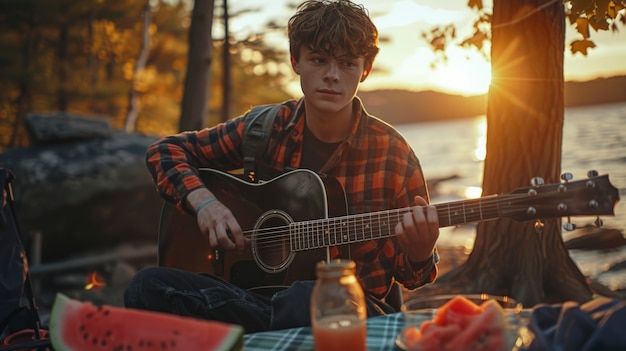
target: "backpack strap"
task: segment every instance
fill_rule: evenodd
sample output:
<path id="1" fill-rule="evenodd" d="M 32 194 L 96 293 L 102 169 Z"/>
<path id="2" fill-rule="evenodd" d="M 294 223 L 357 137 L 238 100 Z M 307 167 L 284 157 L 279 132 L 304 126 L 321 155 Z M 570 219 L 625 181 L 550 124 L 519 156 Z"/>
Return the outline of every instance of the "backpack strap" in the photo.
<path id="1" fill-rule="evenodd" d="M 245 122 L 242 144 L 242 151 L 244 159 L 244 176 L 249 180 L 253 182 L 257 182 L 256 171 L 256 164 L 261 155 L 267 149 L 267 140 L 270 136 L 274 121 L 282 104 L 276 104 L 274 105 L 267 105 L 257 106 L 251 109 L 248 113 Z"/>

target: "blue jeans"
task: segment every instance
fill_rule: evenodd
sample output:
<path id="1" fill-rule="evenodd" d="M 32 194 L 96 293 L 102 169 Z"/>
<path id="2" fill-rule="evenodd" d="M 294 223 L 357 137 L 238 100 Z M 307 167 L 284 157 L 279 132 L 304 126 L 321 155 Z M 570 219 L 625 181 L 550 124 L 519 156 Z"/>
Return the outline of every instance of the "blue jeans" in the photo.
<path id="1" fill-rule="evenodd" d="M 149 267 L 141 270 L 134 276 L 124 294 L 125 307 L 163 312 L 241 325 L 247 333 L 304 326 L 310 326 L 310 296 L 315 281 L 296 281 L 290 286 L 269 296 L 235 286 L 214 276 L 189 272 L 167 267 Z M 395 312 L 390 306 L 372 297 L 367 297 L 368 317 Z"/>

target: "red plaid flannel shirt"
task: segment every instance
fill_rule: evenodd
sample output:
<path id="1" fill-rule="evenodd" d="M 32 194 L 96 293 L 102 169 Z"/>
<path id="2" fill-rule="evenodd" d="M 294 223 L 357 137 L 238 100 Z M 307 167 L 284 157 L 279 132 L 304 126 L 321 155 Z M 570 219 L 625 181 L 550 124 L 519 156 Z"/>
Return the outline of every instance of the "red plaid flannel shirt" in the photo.
<path id="1" fill-rule="evenodd" d="M 352 131 L 318 173 L 334 177 L 344 186 L 349 214 L 355 214 L 413 206 L 413 196 L 418 195 L 428 199 L 427 189 L 419 161 L 404 138 L 387 123 L 367 114 L 359 99 L 353 101 L 356 116 Z M 226 171 L 243 168 L 243 160 L 241 144 L 245 115 L 210 128 L 168 136 L 158 140 L 147 149 L 147 165 L 161 195 L 185 211 L 184 200 L 188 193 L 204 185 L 196 172 L 198 168 L 205 167 Z M 357 274 L 365 290 L 378 298 L 385 297 L 394 279 L 410 290 L 434 281 L 437 274 L 436 264 L 413 270 L 407 261 L 406 255 L 394 237 L 383 239 L 368 241 L 350 245 L 350 258 L 357 263 Z M 277 171 L 299 168 L 302 155 L 304 124 L 304 100 L 291 100 L 285 102 L 278 113 L 263 161 Z M 336 255 L 338 250 L 330 250 Z"/>

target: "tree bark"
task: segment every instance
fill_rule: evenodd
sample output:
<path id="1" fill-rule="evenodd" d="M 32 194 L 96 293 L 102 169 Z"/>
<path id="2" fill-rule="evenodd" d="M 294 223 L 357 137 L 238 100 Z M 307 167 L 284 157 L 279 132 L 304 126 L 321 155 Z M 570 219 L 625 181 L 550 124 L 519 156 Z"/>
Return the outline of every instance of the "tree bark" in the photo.
<path id="1" fill-rule="evenodd" d="M 559 183 L 564 109 L 563 78 L 564 34 L 565 27 L 564 10 L 560 1 L 532 0 L 494 0 L 492 27 L 492 81 L 488 97 L 487 126 L 487 151 L 484 168 L 483 195 L 507 193 L 516 188 L 528 185 L 532 177 L 542 177 L 546 183 Z M 515 222 L 509 219 L 498 220 L 479 223 L 474 247 L 466 262 L 439 279 L 438 290 L 465 293 L 487 293 L 511 296 L 527 307 L 544 302 L 560 302 L 568 300 L 583 302 L 591 299 L 592 293 L 581 272 L 570 257 L 561 237 L 560 220 L 544 220 L 541 227 L 532 222 Z"/>
<path id="2" fill-rule="evenodd" d="M 64 23 L 59 27 L 59 43 L 57 55 L 58 63 L 58 78 L 59 76 L 58 85 L 59 83 L 57 94 L 57 107 L 58 111 L 67 111 L 68 105 L 68 95 L 67 91 L 68 81 L 68 76 L 67 72 L 68 66 L 68 47 L 69 43 L 68 41 L 69 29 L 68 25 Z"/>
<path id="3" fill-rule="evenodd" d="M 226 122 L 231 117 L 232 103 L 232 78 L 231 71 L 230 36 L 229 21 L 228 2 L 227 0 L 223 0 L 223 10 L 224 32 L 223 58 L 223 99 L 222 116 L 221 121 Z"/>
<path id="4" fill-rule="evenodd" d="M 212 25 L 214 1 L 210 0 L 195 0 L 192 15 L 192 19 L 189 34 L 189 44 L 188 61 L 179 126 L 180 131 L 191 130 L 196 130 L 207 126 L 208 120 L 207 103 L 210 86 L 210 80 L 212 56 Z"/>
<path id="5" fill-rule="evenodd" d="M 139 92 L 136 86 L 136 82 L 140 77 L 141 72 L 144 71 L 150 50 L 151 41 L 150 26 L 152 22 L 151 9 L 150 1 L 147 1 L 142 12 L 143 18 L 143 38 L 137 60 L 135 66 L 132 85 L 129 92 L 129 103 L 124 130 L 127 132 L 134 132 L 135 129 L 140 107 Z"/>

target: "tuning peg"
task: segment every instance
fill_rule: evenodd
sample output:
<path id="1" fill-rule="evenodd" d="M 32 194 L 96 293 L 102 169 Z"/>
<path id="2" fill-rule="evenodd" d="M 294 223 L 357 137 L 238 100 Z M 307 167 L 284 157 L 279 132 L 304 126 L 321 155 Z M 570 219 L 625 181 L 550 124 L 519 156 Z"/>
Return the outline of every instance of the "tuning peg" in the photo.
<path id="1" fill-rule="evenodd" d="M 603 226 L 603 220 L 598 216 L 594 222 L 594 223 L 598 228 Z"/>
<path id="2" fill-rule="evenodd" d="M 573 174 L 568 172 L 561 174 L 560 178 L 567 183 L 568 181 L 573 179 Z"/>
<path id="3" fill-rule="evenodd" d="M 538 221 L 535 221 L 534 226 L 535 232 L 538 234 L 542 234 L 543 232 L 544 227 L 544 223 L 540 220 L 536 220 Z"/>
<path id="4" fill-rule="evenodd" d="M 533 177 L 532 179 L 531 177 L 531 182 L 530 182 L 532 186 L 536 187 L 544 184 L 544 182 L 543 178 L 539 177 Z"/>
<path id="5" fill-rule="evenodd" d="M 590 178 L 597 177 L 599 175 L 598 171 L 594 170 L 590 170 L 587 172 L 587 176 Z"/>
<path id="6" fill-rule="evenodd" d="M 568 231 L 572 231 L 576 229 L 577 229 L 577 225 L 573 223 L 570 222 L 568 217 L 568 222 L 563 225 L 563 228 Z"/>

